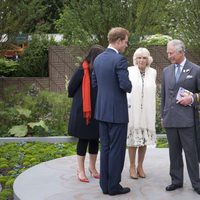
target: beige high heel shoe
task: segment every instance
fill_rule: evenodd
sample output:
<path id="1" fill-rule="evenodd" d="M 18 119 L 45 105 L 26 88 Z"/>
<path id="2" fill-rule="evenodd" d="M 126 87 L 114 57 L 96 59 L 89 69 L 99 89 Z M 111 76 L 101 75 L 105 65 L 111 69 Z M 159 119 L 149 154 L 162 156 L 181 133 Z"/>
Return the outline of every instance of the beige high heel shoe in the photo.
<path id="1" fill-rule="evenodd" d="M 130 171 L 130 177 L 133 179 L 138 179 L 138 174 L 137 174 L 135 169 L 131 170 L 130 168 L 129 173 Z"/>
<path id="2" fill-rule="evenodd" d="M 137 173 L 138 177 L 142 178 L 146 178 L 146 174 L 144 172 L 142 168 L 142 170 L 138 170 L 137 168 Z"/>

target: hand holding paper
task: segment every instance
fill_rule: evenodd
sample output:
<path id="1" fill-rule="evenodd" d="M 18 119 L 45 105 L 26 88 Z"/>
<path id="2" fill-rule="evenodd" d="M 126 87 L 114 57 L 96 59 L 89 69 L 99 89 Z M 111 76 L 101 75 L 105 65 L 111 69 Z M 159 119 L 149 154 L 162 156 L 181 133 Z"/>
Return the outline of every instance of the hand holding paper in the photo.
<path id="1" fill-rule="evenodd" d="M 186 89 L 182 87 L 180 87 L 177 94 L 176 98 L 177 102 L 178 103 L 185 106 L 190 105 L 191 105 L 193 101 L 193 96 L 192 98 L 193 93 Z"/>

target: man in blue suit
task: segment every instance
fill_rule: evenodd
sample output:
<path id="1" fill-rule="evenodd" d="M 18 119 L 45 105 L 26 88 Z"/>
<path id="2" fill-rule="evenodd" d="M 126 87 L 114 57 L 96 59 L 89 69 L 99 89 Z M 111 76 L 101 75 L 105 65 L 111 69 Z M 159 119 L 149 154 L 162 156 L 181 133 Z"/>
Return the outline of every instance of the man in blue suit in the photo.
<path id="1" fill-rule="evenodd" d="M 128 67 L 127 59 L 119 53 L 124 52 L 128 45 L 128 39 L 129 33 L 126 29 L 119 27 L 111 29 L 108 34 L 108 39 L 109 45 L 107 49 L 94 60 L 94 68 L 92 76 L 92 81 L 93 87 L 98 87 L 97 98 L 96 102 L 95 115 L 94 117 L 99 121 L 99 130 L 101 147 L 100 164 L 100 186 L 104 194 L 114 195 L 123 194 L 130 192 L 130 188 L 120 186 L 121 178 L 121 174 L 123 169 L 125 156 L 127 131 L 128 115 L 128 110 L 126 92 L 131 92 L 132 86 L 128 76 L 127 66 Z"/>

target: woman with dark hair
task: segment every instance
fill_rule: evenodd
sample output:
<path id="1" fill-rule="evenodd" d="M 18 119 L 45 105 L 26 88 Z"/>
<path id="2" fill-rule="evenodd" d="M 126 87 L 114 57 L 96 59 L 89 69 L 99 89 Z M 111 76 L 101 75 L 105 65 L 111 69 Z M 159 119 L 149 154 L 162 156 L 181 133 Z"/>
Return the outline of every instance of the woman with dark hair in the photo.
<path id="1" fill-rule="evenodd" d="M 72 106 L 70 116 L 68 130 L 69 135 L 73 136 L 78 138 L 77 149 L 77 160 L 78 166 L 77 173 L 78 179 L 82 182 L 90 182 L 86 175 L 85 168 L 85 157 L 88 146 L 89 158 L 89 171 L 94 178 L 99 179 L 100 176 L 96 168 L 96 161 L 98 152 L 99 140 L 99 126 L 97 121 L 93 117 L 94 110 L 96 101 L 97 89 L 91 87 L 91 75 L 93 68 L 93 64 L 94 60 L 98 55 L 104 51 L 103 47 L 98 45 L 94 45 L 96 46 L 91 47 L 87 55 L 83 60 L 79 68 L 75 72 L 69 82 L 68 89 L 68 96 L 73 98 Z"/>

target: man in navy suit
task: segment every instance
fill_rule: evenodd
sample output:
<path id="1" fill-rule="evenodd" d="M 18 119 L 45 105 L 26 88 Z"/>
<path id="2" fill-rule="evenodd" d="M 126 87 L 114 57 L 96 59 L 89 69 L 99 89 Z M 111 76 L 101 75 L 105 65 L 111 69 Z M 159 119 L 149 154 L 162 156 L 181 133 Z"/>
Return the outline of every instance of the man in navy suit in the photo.
<path id="1" fill-rule="evenodd" d="M 127 66 L 128 67 L 127 59 L 119 53 L 124 52 L 128 45 L 129 31 L 121 27 L 111 28 L 108 34 L 108 39 L 109 45 L 107 49 L 94 60 L 94 68 L 92 76 L 92 82 L 93 86 L 98 88 L 95 112 L 95 117 L 99 122 L 99 130 L 101 147 L 100 164 L 100 186 L 104 194 L 114 195 L 123 194 L 130 192 L 130 188 L 120 186 L 121 178 L 121 174 L 123 169 L 125 156 L 127 131 L 128 115 L 128 110 L 126 92 L 131 92 L 132 86 L 128 76 Z"/>
<path id="2" fill-rule="evenodd" d="M 188 172 L 191 182 L 192 186 L 197 193 L 200 194 L 200 185 L 199 170 L 197 142 L 197 136 L 198 134 L 195 130 L 196 122 L 195 115 L 198 119 L 198 111 L 195 106 L 196 102 L 196 96 L 192 95 L 192 94 L 196 93 L 197 96 L 200 91 L 200 67 L 186 59 L 185 54 L 185 47 L 184 43 L 180 40 L 173 40 L 167 43 L 167 51 L 168 57 L 172 64 L 167 67 L 163 70 L 163 74 L 161 96 L 161 100 L 162 108 L 161 106 L 162 123 L 166 130 L 169 145 L 170 167 L 171 184 L 166 187 L 166 191 L 172 191 L 183 187 L 184 178 L 183 176 L 184 168 L 182 152 L 184 150 L 186 161 L 187 168 Z M 177 94 L 180 88 L 184 88 L 185 93 L 184 93 L 177 99 Z"/>

